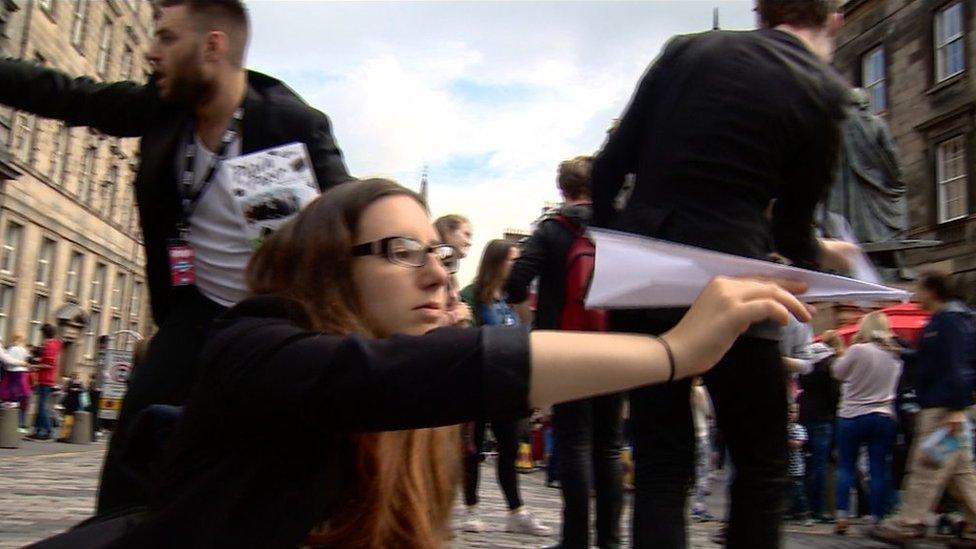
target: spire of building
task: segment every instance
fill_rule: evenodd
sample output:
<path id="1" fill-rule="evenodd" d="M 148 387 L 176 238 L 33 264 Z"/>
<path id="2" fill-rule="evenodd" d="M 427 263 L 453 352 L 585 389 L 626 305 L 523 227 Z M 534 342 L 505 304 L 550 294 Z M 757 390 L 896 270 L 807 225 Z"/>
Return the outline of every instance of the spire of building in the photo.
<path id="1" fill-rule="evenodd" d="M 428 200 L 428 166 L 424 164 L 420 186 L 419 194 L 420 194 L 426 203 Z"/>
<path id="2" fill-rule="evenodd" d="M 720 23 L 720 16 L 718 7 L 713 7 L 713 30 L 721 30 Z"/>

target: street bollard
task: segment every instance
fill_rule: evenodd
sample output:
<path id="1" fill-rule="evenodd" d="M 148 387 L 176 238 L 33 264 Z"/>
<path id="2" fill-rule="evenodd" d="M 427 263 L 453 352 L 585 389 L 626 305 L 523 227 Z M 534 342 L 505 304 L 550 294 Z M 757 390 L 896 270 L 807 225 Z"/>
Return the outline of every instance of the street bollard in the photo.
<path id="1" fill-rule="evenodd" d="M 5 404 L 0 407 L 0 448 L 19 448 L 21 444 L 21 435 L 18 430 L 18 418 L 20 409 L 18 404 Z"/>
<path id="2" fill-rule="evenodd" d="M 74 420 L 69 440 L 73 444 L 91 444 L 91 413 L 86 411 L 78 411 L 73 414 Z"/>

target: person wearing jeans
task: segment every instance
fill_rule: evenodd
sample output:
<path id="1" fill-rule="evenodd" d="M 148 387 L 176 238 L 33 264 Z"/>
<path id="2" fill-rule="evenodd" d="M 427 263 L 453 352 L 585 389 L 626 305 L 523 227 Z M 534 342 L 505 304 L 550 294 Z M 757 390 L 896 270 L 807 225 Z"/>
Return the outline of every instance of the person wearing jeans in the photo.
<path id="1" fill-rule="evenodd" d="M 41 329 L 42 334 L 45 339 L 42 345 L 38 362 L 34 366 L 38 373 L 38 384 L 35 390 L 37 398 L 37 407 L 34 424 L 34 432 L 29 438 L 40 440 L 49 440 L 51 436 L 51 422 L 47 400 L 56 384 L 58 376 L 60 354 L 62 343 L 57 337 L 57 330 L 52 324 L 44 324 Z"/>
<path id="2" fill-rule="evenodd" d="M 806 465 L 808 498 L 812 519 L 820 523 L 828 523 L 833 521 L 824 514 L 824 506 L 827 471 L 833 445 L 837 406 L 839 399 L 839 383 L 831 377 L 830 367 L 837 355 L 843 353 L 843 343 L 835 333 L 827 332 L 822 337 L 824 343 L 817 342 L 810 345 L 809 350 L 813 367 L 811 372 L 799 377 L 801 392 L 797 399 L 800 409 L 800 423 L 807 429 L 809 457 Z"/>
<path id="3" fill-rule="evenodd" d="M 623 504 L 623 476 L 620 457 L 622 423 L 623 395 L 613 394 L 596 398 L 556 405 L 554 417 L 557 449 L 560 459 L 560 477 L 564 505 L 563 510 L 561 549 L 589 548 L 589 502 L 591 485 L 596 489 L 596 545 L 600 548 L 620 547 L 620 517 Z"/>
<path id="4" fill-rule="evenodd" d="M 861 446 L 867 445 L 870 469 L 870 511 L 875 520 L 881 520 L 889 511 L 892 489 L 890 464 L 896 429 L 894 405 L 897 387 L 902 370 L 902 362 L 897 353 L 901 350 L 894 344 L 886 315 L 878 310 L 863 317 L 854 344 L 831 367 L 833 376 L 843 383 L 841 402 L 838 413 L 837 438 L 839 457 L 836 494 L 837 513 L 836 534 L 846 534 L 848 526 L 850 491 L 856 479 L 856 463 Z"/>

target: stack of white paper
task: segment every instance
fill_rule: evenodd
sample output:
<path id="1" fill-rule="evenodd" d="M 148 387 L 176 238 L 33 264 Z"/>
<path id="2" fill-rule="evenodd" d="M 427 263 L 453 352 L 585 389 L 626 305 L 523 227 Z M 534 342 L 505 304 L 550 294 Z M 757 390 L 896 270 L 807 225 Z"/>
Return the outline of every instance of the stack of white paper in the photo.
<path id="1" fill-rule="evenodd" d="M 703 249 L 609 230 L 591 229 L 590 235 L 596 246 L 596 263 L 594 277 L 585 306 L 592 308 L 656 308 L 689 306 L 714 276 L 768 276 L 803 281 L 809 285 L 809 290 L 798 298 L 806 302 L 861 301 L 907 301 L 909 292 L 877 284 Z"/>

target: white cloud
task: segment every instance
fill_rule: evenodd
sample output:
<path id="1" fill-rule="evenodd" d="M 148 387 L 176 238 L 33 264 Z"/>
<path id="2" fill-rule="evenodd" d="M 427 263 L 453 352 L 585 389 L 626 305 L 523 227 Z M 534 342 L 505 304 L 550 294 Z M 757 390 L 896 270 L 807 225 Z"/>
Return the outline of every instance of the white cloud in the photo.
<path id="1" fill-rule="evenodd" d="M 625 105 L 641 73 L 670 35 L 709 29 L 713 4 L 721 6 L 727 27 L 746 28 L 752 24 L 750 1 L 584 2 L 310 2 L 269 0 L 249 2 L 255 27 L 249 65 L 281 78 L 330 116 L 351 172 L 359 176 L 383 174 L 416 188 L 423 165 L 430 165 L 431 205 L 434 215 L 457 211 L 470 216 L 476 228 L 475 248 L 459 276 L 464 282 L 474 274 L 481 246 L 510 227 L 527 228 L 546 200 L 556 200 L 555 168 L 560 160 L 599 148 L 607 125 Z"/>

